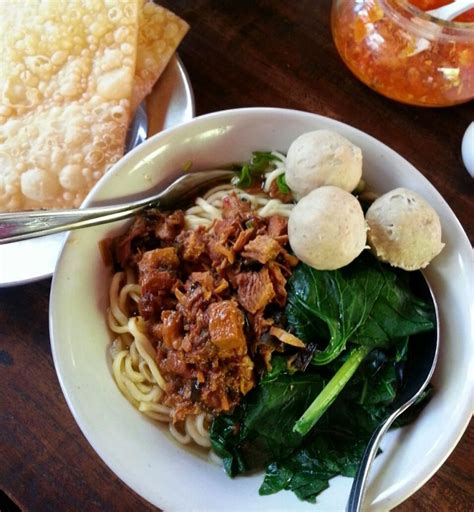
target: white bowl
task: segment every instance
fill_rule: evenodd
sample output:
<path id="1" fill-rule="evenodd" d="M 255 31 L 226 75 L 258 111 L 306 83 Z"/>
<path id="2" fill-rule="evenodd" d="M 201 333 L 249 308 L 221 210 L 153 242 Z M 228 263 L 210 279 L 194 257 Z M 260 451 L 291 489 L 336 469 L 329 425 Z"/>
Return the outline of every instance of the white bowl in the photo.
<path id="1" fill-rule="evenodd" d="M 446 247 L 428 268 L 426 274 L 438 303 L 440 315 L 440 358 L 433 382 L 436 391 L 434 397 L 414 424 L 388 434 L 382 442 L 383 454 L 377 458 L 372 470 L 367 500 L 373 510 L 388 510 L 399 504 L 426 482 L 446 459 L 462 435 L 472 413 L 474 369 L 473 353 L 474 305 L 471 286 L 474 281 L 472 250 L 466 235 L 447 203 L 428 181 L 410 164 L 387 146 L 366 134 L 340 122 L 309 113 L 281 109 L 254 108 L 219 112 L 197 118 L 188 123 L 156 135 L 123 158 L 97 185 L 85 203 L 145 191 L 162 180 L 169 181 L 185 162 L 192 161 L 194 170 L 218 168 L 224 164 L 247 160 L 255 150 L 287 150 L 291 142 L 303 132 L 321 128 L 336 130 L 362 148 L 364 160 L 364 179 L 375 191 L 382 192 L 401 186 L 413 189 L 427 199 L 440 215 Z M 172 442 L 165 432 L 134 409 L 120 393 L 112 378 L 107 352 L 110 337 L 105 320 L 108 286 L 111 276 L 102 263 L 97 246 L 99 240 L 124 228 L 125 223 L 121 222 L 70 233 L 53 278 L 50 308 L 50 328 L 53 357 L 59 379 L 68 404 L 83 433 L 105 463 L 133 490 L 155 505 L 167 511 L 278 510 L 344 511 L 352 479 L 337 477 L 330 482 L 330 488 L 319 495 L 316 506 L 299 501 L 290 491 L 264 497 L 257 495 L 263 474 L 229 479 L 220 467 L 211 464 Z"/>

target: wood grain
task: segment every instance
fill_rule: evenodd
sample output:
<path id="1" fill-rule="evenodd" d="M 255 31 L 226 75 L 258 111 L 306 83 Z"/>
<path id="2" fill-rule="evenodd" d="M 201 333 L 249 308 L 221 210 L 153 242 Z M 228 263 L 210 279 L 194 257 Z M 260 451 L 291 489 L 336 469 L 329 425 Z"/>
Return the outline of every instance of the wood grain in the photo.
<path id="1" fill-rule="evenodd" d="M 175 0 L 161 2 L 189 22 L 192 28 L 180 48 L 180 54 L 193 84 L 198 114 L 236 107 L 265 106 L 292 108 L 314 112 L 346 122 L 380 139 L 412 162 L 439 190 L 459 218 L 472 242 L 474 238 L 473 182 L 463 167 L 460 156 L 460 142 L 463 131 L 474 118 L 474 102 L 448 109 L 426 109 L 404 106 L 381 97 L 356 80 L 345 68 L 333 46 L 329 28 L 330 0 L 300 0 L 296 2 L 241 0 Z M 65 402 L 55 372 L 50 349 L 48 327 L 48 307 L 50 280 L 0 291 L 0 488 L 21 510 L 38 512 L 47 511 L 156 510 L 117 479 L 94 452 L 79 430 Z M 474 504 L 473 465 L 474 428 L 471 424 L 455 450 L 442 467 L 419 491 L 397 508 L 397 512 L 470 511 Z"/>

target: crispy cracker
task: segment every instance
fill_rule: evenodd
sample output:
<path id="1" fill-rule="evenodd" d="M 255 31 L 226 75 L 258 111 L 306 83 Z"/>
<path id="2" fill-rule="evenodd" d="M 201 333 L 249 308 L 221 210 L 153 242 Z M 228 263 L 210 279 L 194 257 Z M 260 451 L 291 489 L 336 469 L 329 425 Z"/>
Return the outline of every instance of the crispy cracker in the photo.
<path id="1" fill-rule="evenodd" d="M 155 83 L 166 67 L 181 41 L 189 29 L 189 25 L 175 14 L 164 8 L 151 2 L 146 2 L 139 14 L 138 46 L 136 68 L 131 102 L 132 112 L 151 91 Z"/>
<path id="2" fill-rule="evenodd" d="M 0 3 L 0 50 L 2 54 L 0 69 L 0 210 L 77 207 L 91 188 L 110 166 L 122 156 L 130 115 L 130 100 L 136 64 L 136 50 L 138 26 L 138 11 L 142 0 L 117 0 L 112 4 L 106 0 L 87 1 L 81 0 L 68 0 L 66 9 L 63 2 L 38 0 L 9 0 Z"/>

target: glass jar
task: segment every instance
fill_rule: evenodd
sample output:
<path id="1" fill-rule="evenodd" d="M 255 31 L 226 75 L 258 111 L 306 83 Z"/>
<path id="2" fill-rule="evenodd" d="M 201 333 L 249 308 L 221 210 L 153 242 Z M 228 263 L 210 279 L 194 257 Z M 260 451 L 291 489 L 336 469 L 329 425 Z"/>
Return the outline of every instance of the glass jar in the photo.
<path id="1" fill-rule="evenodd" d="M 398 101 L 418 106 L 447 106 L 465 102 L 474 98 L 474 23 L 449 22 L 433 18 L 405 0 L 333 0 L 332 11 L 332 32 L 336 47 L 346 65 L 360 80 L 377 92 Z"/>

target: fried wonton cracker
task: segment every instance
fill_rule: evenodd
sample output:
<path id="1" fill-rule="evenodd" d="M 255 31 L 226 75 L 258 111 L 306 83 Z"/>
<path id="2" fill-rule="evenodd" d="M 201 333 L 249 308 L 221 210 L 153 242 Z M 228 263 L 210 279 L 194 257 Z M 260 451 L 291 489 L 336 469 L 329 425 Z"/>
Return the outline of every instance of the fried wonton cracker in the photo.
<path id="1" fill-rule="evenodd" d="M 139 18 L 138 47 L 136 69 L 131 102 L 133 112 L 151 91 L 155 83 L 166 67 L 181 41 L 189 29 L 188 24 L 172 12 L 152 2 L 146 2 L 140 11 Z"/>
<path id="2" fill-rule="evenodd" d="M 78 207 L 94 184 L 123 153 L 126 134 L 130 118 L 130 102 L 136 65 L 138 18 L 141 0 L 70 0 L 63 2 L 56 0 L 7 0 L 0 3 L 0 154 L 0 212 L 26 209 Z"/>

